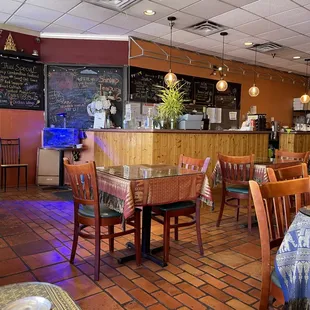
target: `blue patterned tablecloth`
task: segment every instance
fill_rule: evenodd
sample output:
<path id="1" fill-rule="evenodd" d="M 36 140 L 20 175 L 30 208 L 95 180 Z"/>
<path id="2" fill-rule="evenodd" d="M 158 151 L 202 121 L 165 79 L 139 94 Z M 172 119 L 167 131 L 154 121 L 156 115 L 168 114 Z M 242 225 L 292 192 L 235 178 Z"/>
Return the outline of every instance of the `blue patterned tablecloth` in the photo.
<path id="1" fill-rule="evenodd" d="M 303 214 L 304 213 L 299 212 L 290 226 L 279 249 L 278 250 L 275 261 L 275 269 L 280 282 L 284 297 L 289 309 L 309 309 L 310 301 L 310 217 Z"/>

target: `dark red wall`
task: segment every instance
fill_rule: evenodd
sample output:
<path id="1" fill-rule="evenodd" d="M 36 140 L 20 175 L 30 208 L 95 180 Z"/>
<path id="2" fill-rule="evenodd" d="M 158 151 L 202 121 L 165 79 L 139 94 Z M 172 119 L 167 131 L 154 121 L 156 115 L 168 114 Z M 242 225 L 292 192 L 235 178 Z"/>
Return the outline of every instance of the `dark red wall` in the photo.
<path id="1" fill-rule="evenodd" d="M 86 40 L 64 39 L 41 39 L 41 60 L 45 63 L 59 63 L 82 64 L 115 65 L 128 65 L 128 41 L 108 41 Z"/>

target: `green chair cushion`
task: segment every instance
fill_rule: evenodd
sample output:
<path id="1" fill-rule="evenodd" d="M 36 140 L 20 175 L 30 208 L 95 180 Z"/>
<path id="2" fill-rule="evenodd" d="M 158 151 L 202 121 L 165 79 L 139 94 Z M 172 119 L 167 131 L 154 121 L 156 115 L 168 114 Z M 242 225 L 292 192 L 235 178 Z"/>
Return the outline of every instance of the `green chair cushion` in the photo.
<path id="1" fill-rule="evenodd" d="M 162 211 L 166 211 L 173 210 L 182 209 L 190 207 L 195 206 L 196 203 L 193 201 L 181 201 L 183 202 L 178 202 L 164 205 L 158 206 L 158 209 Z"/>
<path id="2" fill-rule="evenodd" d="M 281 286 L 276 272 L 274 268 L 271 274 L 271 279 L 276 286 L 280 288 L 281 288 Z"/>
<path id="3" fill-rule="evenodd" d="M 105 206 L 100 206 L 100 216 L 101 218 L 105 218 L 120 217 L 121 215 L 122 214 L 109 208 Z M 93 218 L 95 217 L 94 210 L 93 206 L 85 205 L 80 205 L 79 210 L 79 214 L 82 216 Z"/>
<path id="4" fill-rule="evenodd" d="M 249 193 L 249 189 L 248 187 L 236 186 L 229 186 L 225 188 L 227 189 L 226 190 L 229 192 L 231 192 L 243 194 L 247 194 Z"/>

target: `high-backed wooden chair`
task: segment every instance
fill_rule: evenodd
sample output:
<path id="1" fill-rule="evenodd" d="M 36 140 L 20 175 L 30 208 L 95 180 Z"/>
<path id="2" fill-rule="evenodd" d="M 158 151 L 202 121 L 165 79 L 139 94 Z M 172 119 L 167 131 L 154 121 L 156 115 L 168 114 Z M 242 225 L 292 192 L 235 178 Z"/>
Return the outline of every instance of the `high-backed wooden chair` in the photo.
<path id="1" fill-rule="evenodd" d="M 18 178 L 17 182 L 17 186 L 19 189 L 20 181 L 20 169 L 24 167 L 25 175 L 25 186 L 27 190 L 28 168 L 28 164 L 24 164 L 20 163 L 20 138 L 14 139 L 0 139 L 0 148 L 1 164 L 0 168 L 1 172 L 1 190 L 4 185 L 4 191 L 6 191 L 7 177 L 7 169 L 17 168 Z"/>
<path id="2" fill-rule="evenodd" d="M 250 188 L 258 222 L 261 243 L 262 263 L 262 276 L 260 302 L 259 309 L 264 310 L 268 309 L 268 300 L 270 295 L 277 299 L 278 302 L 284 303 L 284 299 L 279 280 L 274 270 L 272 270 L 270 259 L 272 249 L 279 247 L 289 226 L 290 222 L 288 218 L 290 203 L 290 197 L 293 196 L 299 210 L 301 206 L 309 204 L 310 178 L 303 178 L 291 180 L 266 183 L 260 187 L 255 181 L 250 181 Z"/>
<path id="3" fill-rule="evenodd" d="M 202 256 L 204 252 L 203 249 L 201 234 L 200 223 L 200 212 L 201 202 L 199 198 L 195 201 L 185 201 L 159 206 L 153 207 L 153 212 L 152 219 L 163 225 L 164 227 L 163 241 L 164 245 L 164 261 L 169 262 L 170 231 L 170 230 L 174 228 L 174 237 L 177 242 L 178 238 L 178 228 L 187 226 L 196 225 L 196 229 L 197 237 L 200 253 Z M 206 173 L 210 160 L 210 158 L 206 158 L 205 160 L 188 157 L 181 154 L 179 160 L 179 167 L 194 170 L 200 171 Z M 179 223 L 179 216 L 184 216 L 189 218 L 192 220 L 187 222 Z M 174 224 L 169 223 L 171 218 L 174 218 Z M 162 220 L 159 216 L 163 216 L 163 220 Z"/>
<path id="4" fill-rule="evenodd" d="M 221 221 L 225 205 L 231 206 L 236 208 L 236 218 L 238 222 L 239 216 L 239 208 L 248 208 L 248 230 L 251 234 L 252 221 L 251 216 L 252 216 L 251 211 L 252 207 L 251 200 L 251 196 L 249 193 L 249 180 L 253 179 L 254 169 L 254 154 L 247 156 L 229 156 L 218 154 L 218 158 L 219 160 L 222 177 L 222 199 L 220 209 L 216 226 L 219 226 Z M 246 206 L 240 204 L 240 200 L 247 200 L 248 202 Z M 232 203 L 232 201 L 236 201 L 238 203 Z"/>
<path id="5" fill-rule="evenodd" d="M 74 263 L 74 260 L 78 242 L 78 237 L 80 236 L 87 239 L 95 239 L 95 268 L 94 277 L 95 281 L 99 281 L 100 261 L 100 243 L 101 239 L 109 239 L 109 251 L 114 252 L 114 238 L 116 237 L 134 233 L 135 237 L 136 261 L 137 265 L 141 265 L 140 232 L 140 211 L 136 209 L 134 219 L 129 219 L 126 223 L 134 227 L 133 229 L 114 233 L 114 225 L 121 224 L 122 222 L 122 214 L 119 213 L 104 206 L 99 204 L 99 197 L 95 162 L 91 162 L 79 165 L 70 165 L 68 159 L 64 157 L 64 165 L 68 175 L 72 189 L 74 202 L 74 235 L 70 263 Z M 95 232 L 94 234 L 86 232 L 83 229 L 89 226 L 94 227 Z M 101 234 L 101 226 L 106 226 L 108 229 L 108 234 Z"/>
<path id="6" fill-rule="evenodd" d="M 303 153 L 284 151 L 286 150 L 280 150 L 276 149 L 275 152 L 275 157 L 276 159 L 289 160 L 294 160 L 303 162 L 307 164 L 308 164 L 309 158 L 309 152 L 301 152 Z"/>
<path id="7" fill-rule="evenodd" d="M 281 168 L 277 169 L 269 168 L 267 168 L 267 172 L 270 183 L 271 182 L 281 181 L 294 179 L 308 177 L 308 170 L 307 165 L 306 163 L 302 163 L 302 164 L 294 166 Z"/>

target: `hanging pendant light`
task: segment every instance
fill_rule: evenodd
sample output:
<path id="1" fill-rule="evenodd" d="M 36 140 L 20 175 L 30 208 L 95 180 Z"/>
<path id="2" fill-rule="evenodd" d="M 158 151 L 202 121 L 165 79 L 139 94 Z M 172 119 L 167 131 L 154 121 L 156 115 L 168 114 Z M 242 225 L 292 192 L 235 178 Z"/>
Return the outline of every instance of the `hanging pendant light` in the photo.
<path id="1" fill-rule="evenodd" d="M 222 70 L 220 71 L 221 77 L 219 81 L 218 81 L 216 85 L 216 89 L 219 91 L 226 91 L 228 87 L 228 83 L 224 80 L 224 72 L 223 74 L 224 68 L 224 38 L 229 34 L 226 32 L 221 32 L 220 34 L 223 38 L 222 56 Z"/>
<path id="2" fill-rule="evenodd" d="M 306 104 L 310 102 L 310 98 L 308 94 L 309 89 L 308 88 L 309 84 L 308 75 L 308 64 L 310 60 L 310 59 L 305 59 L 306 63 L 307 61 L 306 72 L 306 81 L 305 90 L 305 94 L 300 97 L 300 99 L 301 103 Z"/>
<path id="3" fill-rule="evenodd" d="M 257 44 L 255 47 L 255 58 L 254 75 L 254 81 L 253 85 L 249 90 L 249 95 L 252 97 L 257 97 L 259 94 L 259 89 L 256 85 L 256 72 L 257 64 L 256 60 L 257 54 Z"/>
<path id="4" fill-rule="evenodd" d="M 170 27 L 170 56 L 169 54 L 170 62 L 170 67 L 169 72 L 165 75 L 164 80 L 166 85 L 169 87 L 173 86 L 177 81 L 177 76 L 173 73 L 171 69 L 172 55 L 172 29 L 175 23 L 176 17 L 170 16 L 168 19 Z"/>

